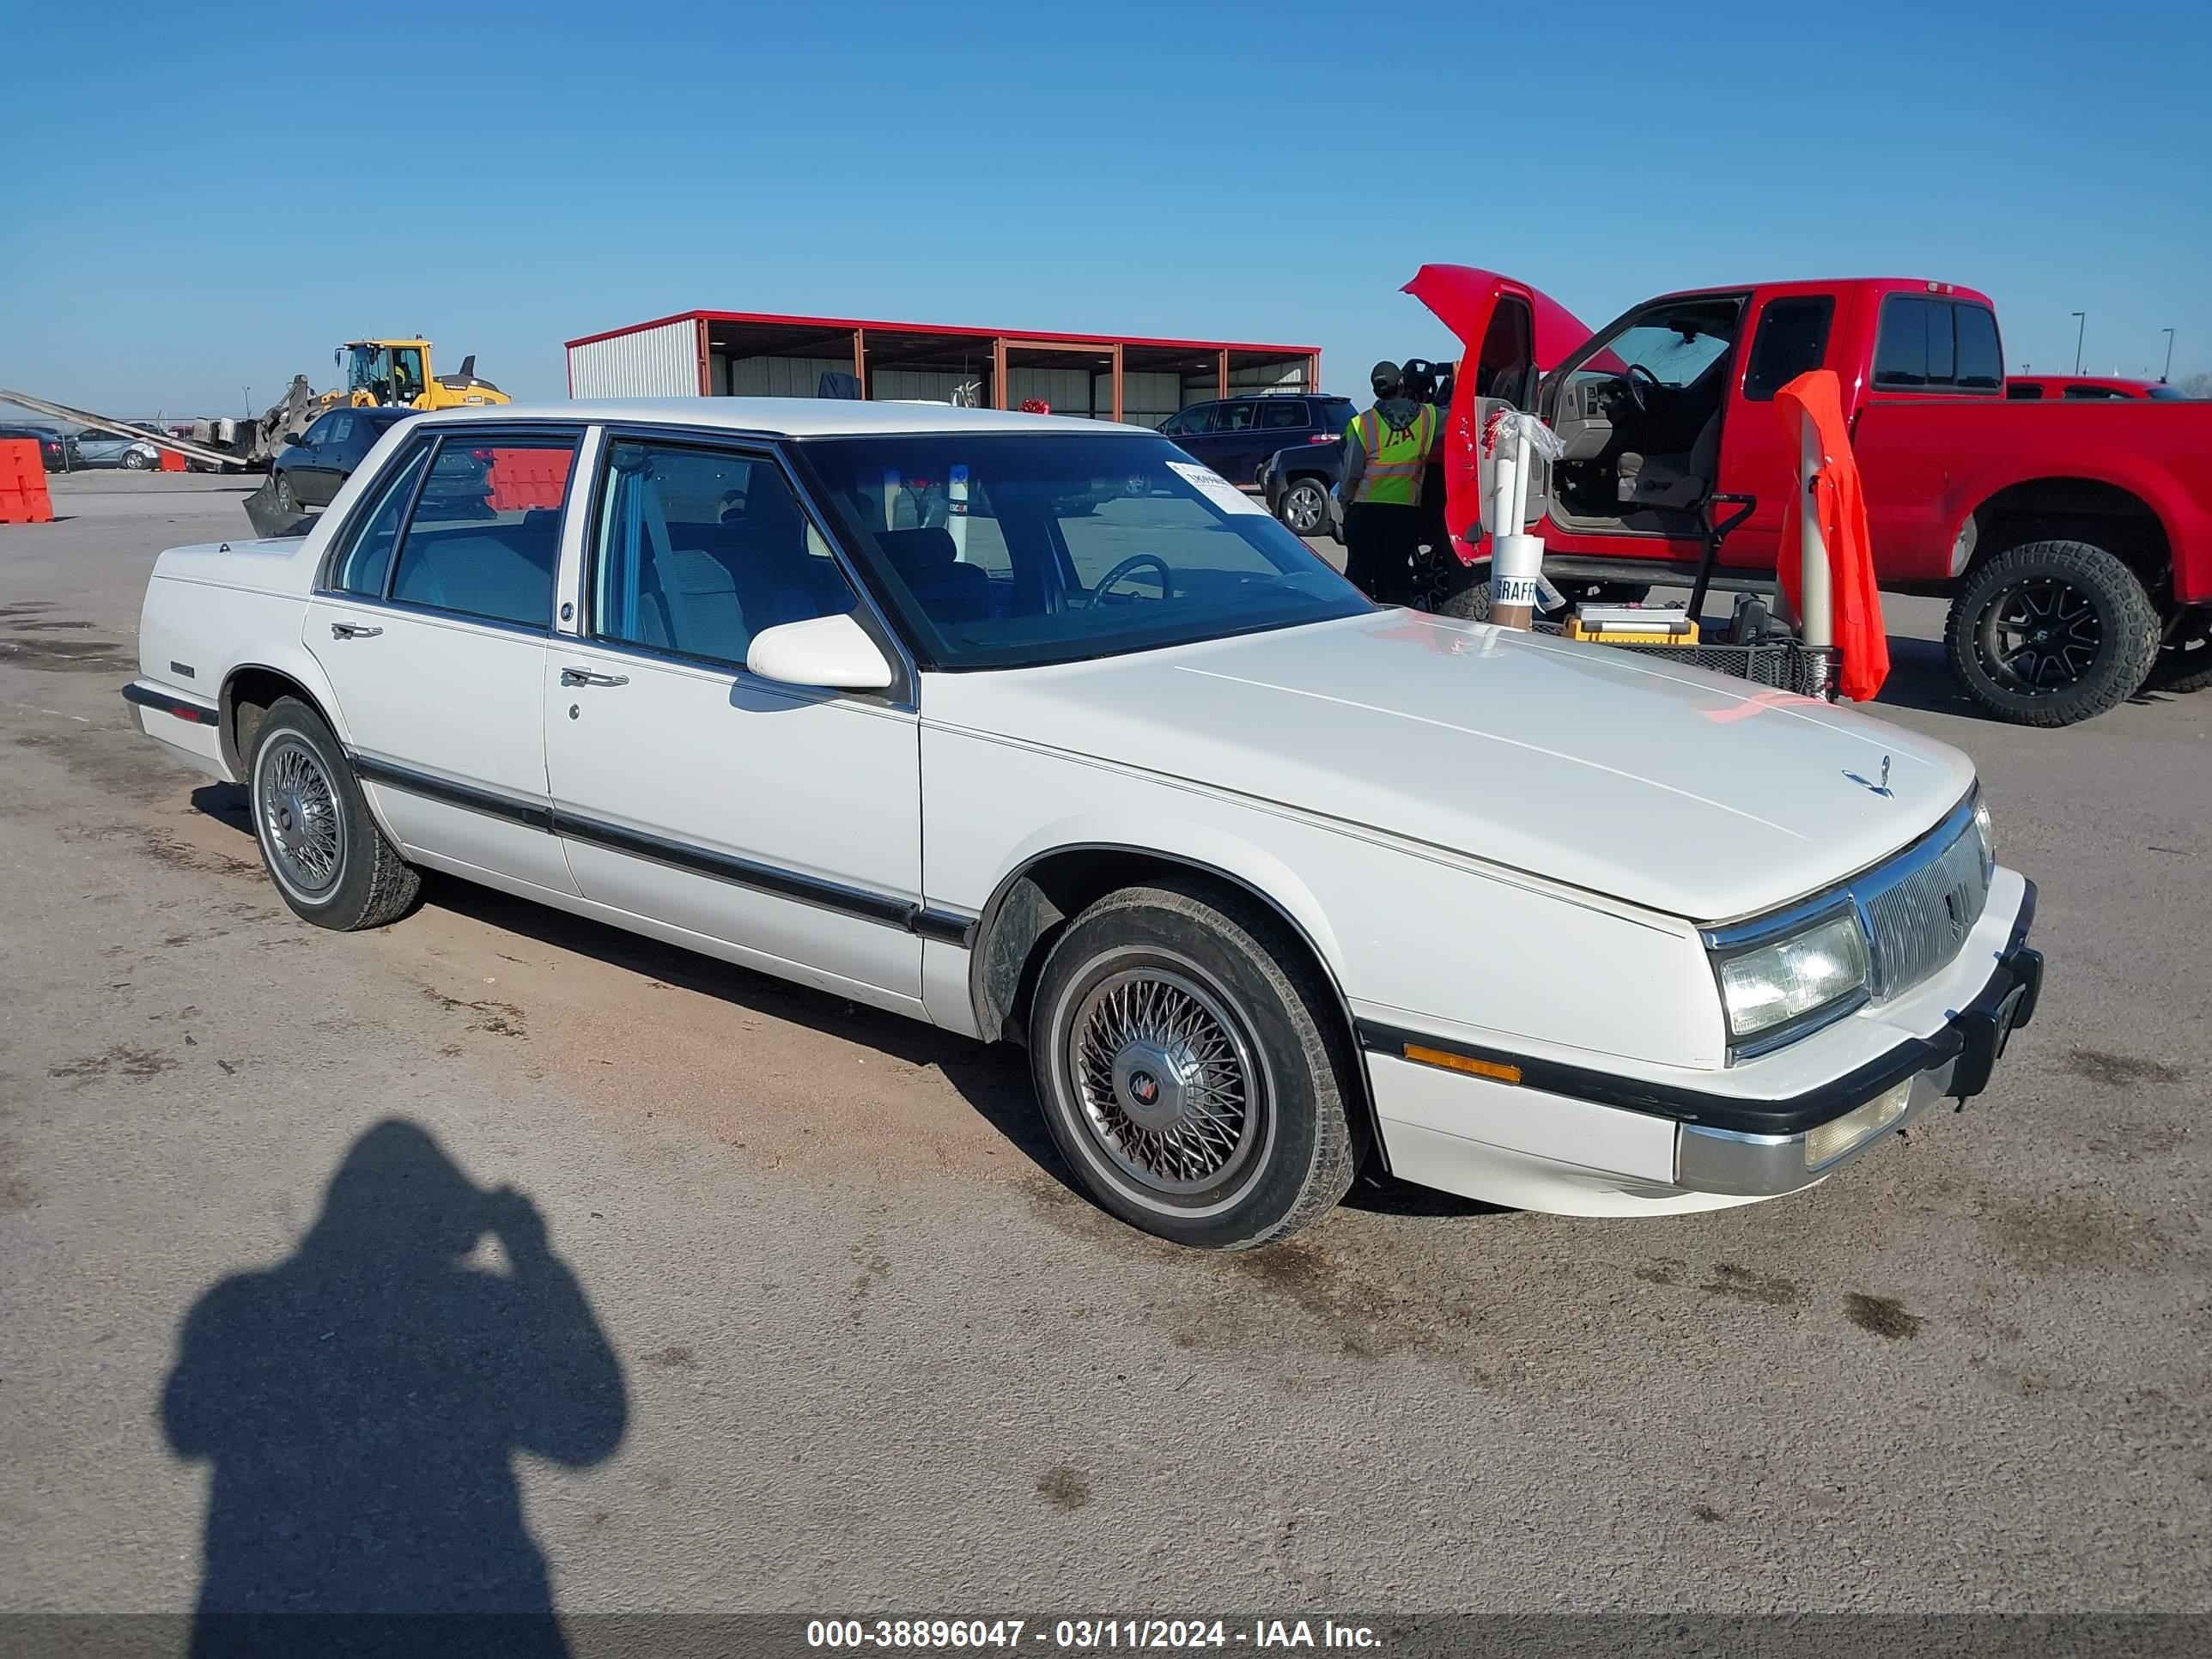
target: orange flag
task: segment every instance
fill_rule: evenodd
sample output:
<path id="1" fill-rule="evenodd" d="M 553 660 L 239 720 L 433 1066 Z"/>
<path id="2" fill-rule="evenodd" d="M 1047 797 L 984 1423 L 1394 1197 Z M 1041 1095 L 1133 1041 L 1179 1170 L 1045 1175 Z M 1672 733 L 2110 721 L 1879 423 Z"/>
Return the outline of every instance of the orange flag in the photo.
<path id="1" fill-rule="evenodd" d="M 1814 369 L 1800 375 L 1778 390 L 1773 401 L 1794 455 L 1798 450 L 1802 422 L 1809 416 L 1819 433 L 1824 459 L 1811 492 L 1792 489 L 1784 516 L 1778 570 L 1781 589 L 1794 611 L 1802 616 L 1802 516 L 1805 495 L 1809 493 L 1825 543 L 1831 570 L 1834 643 L 1840 650 L 1839 688 L 1843 696 L 1858 702 L 1875 696 L 1890 670 L 1889 653 L 1872 559 L 1862 483 L 1842 410 L 1839 381 L 1832 370 Z"/>

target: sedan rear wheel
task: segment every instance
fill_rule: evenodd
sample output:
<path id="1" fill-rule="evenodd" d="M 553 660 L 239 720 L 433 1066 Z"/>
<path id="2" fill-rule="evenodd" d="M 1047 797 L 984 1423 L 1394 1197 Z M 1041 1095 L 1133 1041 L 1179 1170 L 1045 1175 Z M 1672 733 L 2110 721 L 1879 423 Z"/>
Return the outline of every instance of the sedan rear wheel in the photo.
<path id="1" fill-rule="evenodd" d="M 1032 1006 L 1030 1031 L 1034 1077 L 1051 1132 L 1071 1167 L 1103 1207 L 1136 1226 L 1176 1242 L 1203 1248 L 1242 1249 L 1285 1237 L 1331 1208 L 1348 1188 L 1358 1162 L 1347 1108 L 1355 1061 L 1333 995 L 1301 945 L 1273 916 L 1209 884 L 1171 878 L 1102 898 L 1070 925 L 1046 960 Z"/>
<path id="2" fill-rule="evenodd" d="M 406 913 L 419 892 L 420 877 L 379 829 L 334 734 L 314 708 L 289 696 L 273 703 L 253 732 L 248 779 L 254 830 L 265 867 L 280 895 L 296 915 L 319 926 L 343 932 L 385 925 Z"/>

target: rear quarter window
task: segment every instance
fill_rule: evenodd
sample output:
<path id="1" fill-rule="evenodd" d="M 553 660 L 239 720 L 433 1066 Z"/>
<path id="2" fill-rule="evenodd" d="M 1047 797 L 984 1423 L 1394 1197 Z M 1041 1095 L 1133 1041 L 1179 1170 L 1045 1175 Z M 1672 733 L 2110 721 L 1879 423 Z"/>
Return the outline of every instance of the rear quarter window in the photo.
<path id="1" fill-rule="evenodd" d="M 1945 393 L 1997 392 L 2002 385 L 2001 348 L 1993 313 L 1985 306 L 1942 298 L 1893 294 L 1883 301 L 1875 357 L 1874 384 L 1877 388 Z"/>

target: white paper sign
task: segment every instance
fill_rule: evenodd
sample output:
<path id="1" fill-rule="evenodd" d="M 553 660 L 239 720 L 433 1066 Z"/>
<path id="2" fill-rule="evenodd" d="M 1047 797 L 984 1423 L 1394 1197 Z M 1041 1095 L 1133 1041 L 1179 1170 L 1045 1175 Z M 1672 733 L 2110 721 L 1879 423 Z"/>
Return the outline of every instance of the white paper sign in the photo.
<path id="1" fill-rule="evenodd" d="M 1167 466 L 1225 513 L 1267 516 L 1264 505 L 1242 492 L 1211 469 L 1194 463 L 1168 461 Z"/>

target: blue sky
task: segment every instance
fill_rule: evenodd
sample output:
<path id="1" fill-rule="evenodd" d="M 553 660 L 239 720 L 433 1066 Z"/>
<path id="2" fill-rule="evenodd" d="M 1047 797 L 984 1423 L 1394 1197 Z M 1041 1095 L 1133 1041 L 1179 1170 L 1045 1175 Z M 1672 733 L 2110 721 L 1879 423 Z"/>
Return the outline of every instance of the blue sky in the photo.
<path id="1" fill-rule="evenodd" d="M 7 204 L 0 216 L 0 384 L 121 414 L 232 412 L 270 402 L 295 370 L 328 385 L 332 347 L 352 334 L 427 331 L 446 368 L 473 350 L 483 372 L 519 396 L 561 395 L 565 337 L 696 307 L 1320 344 L 1331 386 L 1356 391 L 1376 356 L 1446 356 L 1444 331 L 1398 288 L 1425 259 L 1491 265 L 1534 282 L 1593 325 L 1670 288 L 1772 277 L 1892 273 L 1956 280 L 1996 297 L 2011 368 L 2070 368 L 2077 308 L 2088 311 L 2085 368 L 2154 373 L 2172 325 L 2175 377 L 2212 367 L 2212 8 L 2155 3 L 2075 8 L 2028 0 L 1819 9 L 1772 5 L 1381 6 L 1368 39 L 1350 3 L 779 5 L 140 6 L 96 7 L 20 6 L 9 24 Z"/>

